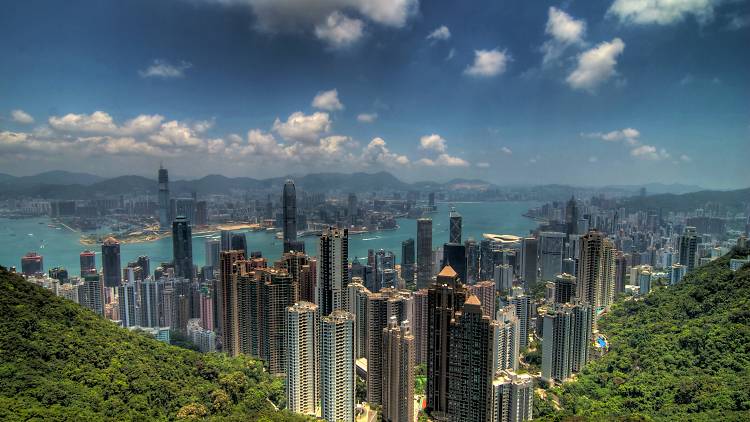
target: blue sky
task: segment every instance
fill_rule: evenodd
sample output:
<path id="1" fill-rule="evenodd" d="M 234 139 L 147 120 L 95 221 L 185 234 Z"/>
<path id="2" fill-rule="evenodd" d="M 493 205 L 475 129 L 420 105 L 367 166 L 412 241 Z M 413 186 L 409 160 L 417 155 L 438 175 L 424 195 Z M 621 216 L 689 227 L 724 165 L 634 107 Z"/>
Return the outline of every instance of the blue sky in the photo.
<path id="1" fill-rule="evenodd" d="M 140 174 L 152 176 L 161 161 L 177 176 L 194 177 L 217 173 L 234 176 L 265 177 L 323 171 L 389 171 L 409 181 L 473 176 L 498 183 L 556 183 L 595 185 L 615 183 L 676 182 L 721 188 L 746 187 L 750 148 L 750 3 L 734 0 L 550 2 L 371 0 L 200 0 L 149 1 L 21 1 L 5 3 L 0 18 L 0 165 L 7 174 L 29 174 L 50 169 L 85 171 L 103 175 Z"/>

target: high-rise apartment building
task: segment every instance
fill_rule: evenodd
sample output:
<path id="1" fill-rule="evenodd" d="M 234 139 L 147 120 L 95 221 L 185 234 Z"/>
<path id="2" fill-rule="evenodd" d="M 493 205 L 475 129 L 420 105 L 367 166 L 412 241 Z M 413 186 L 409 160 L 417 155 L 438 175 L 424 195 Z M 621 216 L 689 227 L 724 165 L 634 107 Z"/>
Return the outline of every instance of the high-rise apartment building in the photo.
<path id="1" fill-rule="evenodd" d="M 79 256 L 80 264 L 80 276 L 82 279 L 85 275 L 97 272 L 95 255 L 94 251 L 86 250 L 81 252 Z"/>
<path id="2" fill-rule="evenodd" d="M 321 317 L 320 387 L 322 418 L 328 422 L 354 422 L 355 392 L 354 339 L 354 315 L 338 308 L 329 315 Z"/>
<path id="3" fill-rule="evenodd" d="M 556 276 L 554 282 L 554 303 L 560 304 L 569 303 L 573 301 L 576 295 L 577 286 L 576 283 L 576 277 L 570 274 L 563 273 Z"/>
<path id="4" fill-rule="evenodd" d="M 117 287 L 120 324 L 124 327 L 131 327 L 141 325 L 139 320 L 138 293 L 135 282 L 130 282 L 128 283 Z"/>
<path id="5" fill-rule="evenodd" d="M 493 345 L 493 374 L 497 374 L 501 371 L 506 370 L 518 370 L 520 350 L 520 322 L 515 313 L 516 309 L 511 305 L 499 310 L 497 316 L 496 321 L 493 321 L 494 334 Z"/>
<path id="6" fill-rule="evenodd" d="M 432 247 L 432 220 L 428 218 L 421 218 L 417 220 L 417 247 L 416 251 L 417 281 L 417 289 L 426 288 L 431 284 L 433 262 Z"/>
<path id="7" fill-rule="evenodd" d="M 415 246 L 414 239 L 410 238 L 401 242 L 401 257 L 400 276 L 405 282 L 407 286 L 413 285 L 414 281 L 415 259 Z"/>
<path id="8" fill-rule="evenodd" d="M 231 356 L 236 356 L 240 351 L 238 319 L 238 302 L 237 275 L 235 274 L 238 270 L 236 265 L 237 261 L 243 260 L 244 257 L 241 251 L 229 250 L 220 252 L 220 277 L 217 290 L 217 300 L 219 320 L 219 335 L 224 352 Z"/>
<path id="9" fill-rule="evenodd" d="M 412 293 L 413 303 L 413 307 L 411 323 L 412 327 L 412 333 L 415 339 L 415 359 L 416 365 L 427 363 L 428 323 L 429 314 L 428 307 L 428 289 L 421 289 Z"/>
<path id="10" fill-rule="evenodd" d="M 355 359 L 367 358 L 369 333 L 368 318 L 368 309 L 369 297 L 372 293 L 362 284 L 362 278 L 354 277 L 347 287 L 346 310 L 355 316 Z"/>
<path id="11" fill-rule="evenodd" d="M 491 421 L 496 422 L 520 422 L 532 420 L 533 414 L 533 407 L 534 385 L 533 378 L 527 374 L 517 374 L 511 371 L 504 371 L 501 375 L 494 379 L 492 387 L 493 391 L 493 408 Z"/>
<path id="12" fill-rule="evenodd" d="M 285 367 L 287 407 L 292 412 L 315 416 L 319 396 L 318 374 L 319 370 L 317 334 L 318 330 L 317 315 L 317 306 L 308 302 L 299 302 L 287 308 L 286 313 L 285 349 L 287 356 Z"/>
<path id="13" fill-rule="evenodd" d="M 121 273 L 120 243 L 112 237 L 108 237 L 103 241 L 102 246 L 103 279 L 103 286 L 107 288 L 118 287 L 121 283 Z"/>
<path id="14" fill-rule="evenodd" d="M 177 216 L 172 224 L 172 231 L 173 251 L 175 276 L 184 278 L 190 280 L 194 278 L 194 272 L 192 248 L 192 231 L 189 220 L 182 216 Z"/>
<path id="15" fill-rule="evenodd" d="M 283 251 L 288 252 L 293 249 L 297 241 L 297 226 L 296 191 L 294 183 L 292 180 L 287 180 L 283 188 L 282 207 L 283 217 Z"/>
<path id="16" fill-rule="evenodd" d="M 258 323 L 259 331 L 258 335 L 259 351 L 259 357 L 264 360 L 269 373 L 276 375 L 283 374 L 285 370 L 286 358 L 285 338 L 286 326 L 286 308 L 295 304 L 296 289 L 291 276 L 284 270 L 279 270 L 272 268 L 256 269 L 255 273 L 260 282 L 261 292 L 258 309 Z"/>
<path id="17" fill-rule="evenodd" d="M 158 198 L 159 216 L 160 230 L 167 231 L 171 225 L 172 216 L 170 214 L 170 202 L 168 170 L 160 166 L 158 173 Z"/>
<path id="18" fill-rule="evenodd" d="M 102 316 L 104 315 L 104 300 L 103 285 L 98 274 L 89 274 L 84 276 L 83 283 L 78 289 L 79 297 L 78 303 L 83 306 Z"/>
<path id="19" fill-rule="evenodd" d="M 343 309 L 344 301 L 345 287 L 348 283 L 349 279 L 348 254 L 348 229 L 325 228 L 319 240 L 319 250 L 317 268 L 316 294 L 320 315 L 325 316 L 337 309 Z"/>
<path id="20" fill-rule="evenodd" d="M 496 302 L 495 298 L 496 290 L 494 281 L 482 281 L 475 284 L 466 286 L 467 292 L 478 297 L 481 303 L 483 314 L 493 319 L 495 315 L 495 310 Z"/>
<path id="21" fill-rule="evenodd" d="M 613 243 L 601 232 L 592 230 L 581 238 L 581 254 L 578 267 L 578 273 L 576 278 L 577 286 L 576 296 L 579 300 L 590 304 L 593 310 L 600 308 L 608 308 L 614 300 L 615 286 L 615 252 Z"/>
<path id="22" fill-rule="evenodd" d="M 532 310 L 533 303 L 530 296 L 523 294 L 519 287 L 520 293 L 516 291 L 510 300 L 510 304 L 515 308 L 516 317 L 518 318 L 520 323 L 519 342 L 520 351 L 527 348 L 529 343 L 529 334 L 531 330 Z"/>
<path id="23" fill-rule="evenodd" d="M 542 366 L 542 380 L 550 382 L 562 382 L 568 379 L 573 372 L 580 371 L 588 360 L 589 352 L 590 335 L 592 326 L 592 316 L 591 307 L 587 304 L 583 303 L 574 305 L 570 304 L 560 305 L 554 309 L 550 309 L 543 319 Z"/>
<path id="24" fill-rule="evenodd" d="M 382 415 L 384 421 L 395 422 L 412 422 L 414 418 L 414 371 L 415 361 L 414 336 L 411 334 L 408 321 L 404 321 L 399 325 L 396 316 L 392 316 L 382 336 L 383 342 L 382 400 Z"/>
<path id="25" fill-rule="evenodd" d="M 700 241 L 697 234 L 696 228 L 688 225 L 679 239 L 679 263 L 686 266 L 688 271 L 692 271 L 697 265 L 697 246 Z"/>
<path id="26" fill-rule="evenodd" d="M 216 237 L 207 237 L 204 242 L 205 252 L 205 266 L 210 267 L 214 269 L 218 269 L 219 263 L 219 253 L 221 249 L 220 239 Z"/>

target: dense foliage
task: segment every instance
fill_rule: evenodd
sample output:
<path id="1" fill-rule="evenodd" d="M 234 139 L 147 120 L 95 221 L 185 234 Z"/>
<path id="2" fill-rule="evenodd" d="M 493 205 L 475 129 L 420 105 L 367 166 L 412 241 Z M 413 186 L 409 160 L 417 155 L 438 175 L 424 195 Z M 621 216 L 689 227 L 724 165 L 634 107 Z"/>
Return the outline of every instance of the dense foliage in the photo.
<path id="1" fill-rule="evenodd" d="M 283 406 L 283 381 L 265 373 L 260 362 L 245 357 L 231 358 L 218 354 L 202 354 L 162 343 L 143 334 L 126 330 L 69 301 L 59 298 L 0 267 L 0 407 L 0 420 L 163 420 L 209 418 L 219 420 L 300 421 L 307 419 L 274 408 Z"/>
<path id="2" fill-rule="evenodd" d="M 548 392 L 559 400 L 562 411 L 552 412 L 555 406 L 538 404 L 537 409 L 544 420 L 680 420 L 701 421 L 750 420 L 750 264 L 733 274 L 728 267 L 729 257 L 747 256 L 748 250 L 736 251 L 690 273 L 678 285 L 658 289 L 642 300 L 620 301 L 600 323 L 600 330 L 608 336 L 612 350 L 604 357 L 589 364 L 575 381 Z"/>

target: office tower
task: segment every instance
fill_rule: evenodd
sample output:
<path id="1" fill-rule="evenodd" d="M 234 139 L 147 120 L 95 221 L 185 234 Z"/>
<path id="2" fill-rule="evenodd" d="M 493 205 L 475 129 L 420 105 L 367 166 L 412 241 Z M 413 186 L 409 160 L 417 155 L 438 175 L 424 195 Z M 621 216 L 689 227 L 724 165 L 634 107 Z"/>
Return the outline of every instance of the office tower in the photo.
<path id="1" fill-rule="evenodd" d="M 283 251 L 288 252 L 293 249 L 293 245 L 296 244 L 297 238 L 297 224 L 296 220 L 297 216 L 296 201 L 296 192 L 294 182 L 291 180 L 287 180 L 283 188 L 282 206 L 283 210 Z"/>
<path id="2" fill-rule="evenodd" d="M 89 274 L 84 276 L 83 283 L 79 288 L 79 298 L 78 303 L 83 306 L 102 316 L 104 315 L 103 285 L 98 274 Z"/>
<path id="3" fill-rule="evenodd" d="M 434 192 L 430 192 L 428 195 L 428 206 L 431 211 L 433 211 L 436 209 L 435 202 L 435 194 Z"/>
<path id="4" fill-rule="evenodd" d="M 160 230 L 165 231 L 169 229 L 172 218 L 170 214 L 170 199 L 168 173 L 167 169 L 160 166 L 158 173 L 158 188 L 159 216 Z"/>
<path id="5" fill-rule="evenodd" d="M 533 378 L 527 374 L 516 374 L 510 371 L 505 371 L 498 377 L 493 380 L 493 404 L 492 417 L 491 421 L 496 422 L 519 422 L 531 420 L 533 416 L 533 407 L 534 385 Z"/>
<path id="6" fill-rule="evenodd" d="M 542 369 L 542 380 L 549 382 L 553 381 L 562 382 L 570 378 L 572 372 L 580 371 L 588 360 L 588 354 L 589 342 L 592 325 L 592 316 L 591 307 L 587 304 L 565 304 L 549 310 L 543 318 Z"/>
<path id="7" fill-rule="evenodd" d="M 493 355 L 493 345 L 494 329 L 491 323 L 492 319 L 483 315 L 479 299 L 471 294 L 466 300 L 461 311 L 456 312 L 454 321 L 451 325 L 448 370 L 448 413 L 452 420 L 457 420 L 469 422 L 482 422 L 490 420 L 492 405 Z"/>
<path id="8" fill-rule="evenodd" d="M 417 220 L 417 247 L 416 251 L 417 279 L 417 288 L 419 289 L 428 287 L 431 283 L 433 262 L 432 259 L 432 220 L 428 218 L 421 218 Z"/>
<path id="9" fill-rule="evenodd" d="M 162 282 L 150 279 L 146 279 L 144 282 L 140 283 L 140 290 L 139 294 L 140 298 L 140 311 L 141 315 L 140 320 L 140 325 L 144 327 L 160 327 L 160 303 Z"/>
<path id="10" fill-rule="evenodd" d="M 396 258 L 393 252 L 380 249 L 380 250 L 372 253 L 372 262 L 374 281 L 368 288 L 373 292 L 377 292 L 386 287 L 399 287 L 395 275 L 395 264 Z"/>
<path id="11" fill-rule="evenodd" d="M 29 276 L 43 273 L 43 257 L 39 254 L 35 252 L 29 252 L 21 258 L 21 262 L 22 274 Z"/>
<path id="12" fill-rule="evenodd" d="M 562 260 L 562 265 L 561 272 L 564 273 L 573 274 L 577 274 L 577 263 L 575 259 L 571 258 L 566 258 Z M 578 256 L 580 255 L 576 255 L 574 256 Z"/>
<path id="13" fill-rule="evenodd" d="M 343 308 L 343 301 L 344 289 L 349 280 L 348 263 L 348 229 L 337 229 L 328 227 L 324 230 L 319 239 L 318 265 L 316 279 L 316 303 L 319 307 L 319 311 L 322 316 L 328 315 L 335 310 Z"/>
<path id="14" fill-rule="evenodd" d="M 225 251 L 232 250 L 232 232 L 229 230 L 221 230 L 220 233 L 220 251 Z"/>
<path id="15" fill-rule="evenodd" d="M 466 284 L 473 284 L 479 281 L 479 246 L 474 239 L 469 239 L 463 243 L 466 251 L 467 271 L 467 277 Z"/>
<path id="16" fill-rule="evenodd" d="M 578 219 L 579 221 L 577 206 L 574 196 L 571 197 L 566 206 L 566 211 L 565 218 L 567 234 L 570 235 L 574 235 L 578 233 Z"/>
<path id="17" fill-rule="evenodd" d="M 558 304 L 571 303 L 575 297 L 577 288 L 576 277 L 570 274 L 563 273 L 556 276 L 554 282 L 554 303 Z"/>
<path id="18" fill-rule="evenodd" d="M 495 266 L 494 271 L 494 282 L 497 293 L 498 292 L 502 295 L 509 295 L 513 286 L 513 267 L 507 264 L 503 264 Z"/>
<path id="19" fill-rule="evenodd" d="M 400 276 L 405 282 L 407 287 L 411 287 L 414 282 L 415 249 L 414 239 L 410 238 L 401 242 L 401 259 Z"/>
<path id="20" fill-rule="evenodd" d="M 687 266 L 680 264 L 673 264 L 670 269 L 670 284 L 673 285 L 681 281 L 687 271 Z"/>
<path id="21" fill-rule="evenodd" d="M 502 264 L 502 262 L 495 263 L 493 252 L 495 248 L 492 241 L 488 239 L 484 239 L 480 242 L 479 251 L 479 280 L 485 280 L 492 279 L 494 275 L 494 267 L 497 265 Z"/>
<path id="22" fill-rule="evenodd" d="M 442 265 L 452 267 L 458 275 L 460 282 L 465 284 L 467 275 L 466 264 L 466 255 L 465 246 L 460 243 L 446 243 L 443 247 L 443 256 Z"/>
<path id="23" fill-rule="evenodd" d="M 538 242 L 536 238 L 532 237 L 527 237 L 522 239 L 519 269 L 526 287 L 530 289 L 536 285 L 537 280 L 538 264 L 537 260 L 538 256 Z"/>
<path id="24" fill-rule="evenodd" d="M 143 255 L 137 257 L 136 264 L 141 270 L 141 274 L 142 278 L 140 280 L 142 281 L 151 276 L 150 269 L 150 257 Z"/>
<path id="25" fill-rule="evenodd" d="M 367 311 L 368 336 L 367 371 L 367 399 L 368 403 L 377 404 L 382 404 L 383 376 L 383 332 L 386 327 L 391 316 L 388 307 L 388 301 L 389 297 L 383 293 L 373 293 L 368 296 Z"/>
<path id="26" fill-rule="evenodd" d="M 321 412 L 323 419 L 329 422 L 354 422 L 355 391 L 354 342 L 354 315 L 339 309 L 333 311 L 330 315 L 321 317 L 320 389 L 321 401 Z"/>
<path id="27" fill-rule="evenodd" d="M 521 293 L 522 294 L 514 294 L 510 300 L 510 304 L 515 307 L 516 315 L 520 322 L 519 343 L 520 350 L 525 350 L 528 346 L 528 339 L 531 327 L 532 311 L 533 302 L 532 302 L 531 297 Z"/>
<path id="28" fill-rule="evenodd" d="M 212 269 L 217 269 L 219 264 L 219 253 L 221 249 L 220 244 L 221 246 L 220 239 L 215 237 L 210 237 L 205 239 L 205 265 L 208 267 L 212 267 Z"/>
<path id="29" fill-rule="evenodd" d="M 89 250 L 85 250 L 79 254 L 80 266 L 80 277 L 82 278 L 88 274 L 97 272 L 96 265 L 95 253 Z"/>
<path id="30" fill-rule="evenodd" d="M 495 283 L 492 281 L 483 281 L 475 284 L 466 286 L 467 293 L 472 294 L 478 297 L 482 306 L 483 314 L 493 319 L 495 315 Z"/>
<path id="31" fill-rule="evenodd" d="M 276 375 L 284 373 L 286 361 L 286 353 L 284 336 L 286 331 L 286 308 L 294 304 L 295 288 L 292 278 L 286 271 L 269 268 L 255 270 L 260 282 L 261 292 L 258 309 L 258 331 L 259 357 L 264 360 L 269 373 Z"/>
<path id="32" fill-rule="evenodd" d="M 451 322 L 457 310 L 461 309 L 466 297 L 465 291 L 458 282 L 456 273 L 450 267 L 446 267 L 438 274 L 436 282 L 428 290 L 427 349 L 427 385 L 426 389 L 427 409 L 434 417 L 448 417 L 448 384 L 449 338 Z"/>
<path id="33" fill-rule="evenodd" d="M 191 225 L 195 224 L 195 207 L 196 203 L 194 198 L 178 198 L 174 200 L 175 207 L 173 216 L 173 220 L 179 216 L 184 217 Z"/>
<path id="34" fill-rule="evenodd" d="M 453 243 L 460 244 L 462 235 L 462 216 L 454 209 L 450 211 L 449 222 L 449 243 Z"/>
<path id="35" fill-rule="evenodd" d="M 520 345 L 520 321 L 516 315 L 514 306 L 510 305 L 498 311 L 496 321 L 493 321 L 494 336 L 493 345 L 493 374 L 496 374 L 503 370 L 517 370 L 519 365 Z"/>
<path id="36" fill-rule="evenodd" d="M 287 308 L 286 313 L 286 348 L 287 358 L 285 367 L 287 407 L 292 412 L 314 416 L 319 396 L 318 391 L 318 345 L 317 332 L 318 328 L 317 317 L 317 306 L 308 302 L 299 302 Z"/>
<path id="37" fill-rule="evenodd" d="M 120 247 L 120 243 L 112 237 L 108 237 L 103 241 L 102 246 L 103 281 L 103 286 L 107 288 L 120 286 L 121 282 L 121 270 Z"/>
<path id="38" fill-rule="evenodd" d="M 403 321 L 399 327 L 396 316 L 391 316 L 388 326 L 384 330 L 383 336 L 382 410 L 383 420 L 391 422 L 412 422 L 414 418 L 414 372 L 415 360 L 414 337 L 411 333 L 408 321 Z"/>
<path id="39" fill-rule="evenodd" d="M 192 248 L 192 232 L 189 220 L 182 216 L 177 216 L 172 224 L 172 233 L 173 249 L 175 276 L 190 279 L 194 279 L 194 274 Z"/>
<path id="40" fill-rule="evenodd" d="M 346 309 L 355 316 L 355 359 L 367 358 L 369 333 L 368 310 L 369 297 L 371 293 L 362 283 L 362 278 L 354 277 L 351 283 L 348 284 L 347 289 Z"/>
<path id="41" fill-rule="evenodd" d="M 218 334 L 223 347 L 222 350 L 231 356 L 236 356 L 239 352 L 238 310 L 237 287 L 237 280 L 234 274 L 236 270 L 236 262 L 242 260 L 244 257 L 241 251 L 228 250 L 220 252 L 220 277 L 217 290 L 217 313 L 219 318 L 218 323 Z"/>
<path id="42" fill-rule="evenodd" d="M 624 293 L 625 291 L 626 280 L 627 272 L 627 255 L 621 252 L 622 251 L 617 251 L 615 255 L 615 295 L 619 293 Z"/>
<path id="43" fill-rule="evenodd" d="M 358 208 L 357 197 L 355 193 L 349 193 L 347 200 L 347 215 L 349 219 L 349 225 L 356 225 L 357 221 L 358 212 Z"/>
<path id="44" fill-rule="evenodd" d="M 538 255 L 539 253 L 539 263 L 541 270 L 541 281 L 552 281 L 556 275 L 562 272 L 563 249 L 565 237 L 565 233 L 555 232 L 542 232 L 540 234 Z"/>
<path id="45" fill-rule="evenodd" d="M 238 233 L 232 232 L 230 235 L 230 249 L 235 250 L 242 251 L 243 255 L 246 259 L 249 259 L 249 256 L 247 248 L 247 243 L 245 233 Z"/>
<path id="46" fill-rule="evenodd" d="M 415 365 L 423 364 L 427 364 L 428 322 L 429 313 L 428 308 L 428 289 L 420 289 L 412 294 L 413 302 L 412 321 L 412 333 L 415 338 Z"/>
<path id="47" fill-rule="evenodd" d="M 316 284 L 317 270 L 316 272 L 317 263 L 317 259 L 310 259 L 308 264 L 301 267 L 299 276 L 298 299 L 301 301 L 305 301 L 313 303 L 316 299 Z"/>
<path id="48" fill-rule="evenodd" d="M 696 228 L 691 226 L 685 227 L 683 235 L 680 236 L 679 241 L 679 263 L 686 266 L 688 271 L 692 271 L 697 265 L 696 255 L 697 253 L 697 246 L 699 242 L 699 237 L 698 239 Z"/>
<path id="49" fill-rule="evenodd" d="M 126 284 L 117 287 L 118 297 L 119 316 L 120 322 L 123 327 L 131 327 L 141 325 L 139 319 L 138 296 L 136 283 L 131 281 Z"/>
<path id="50" fill-rule="evenodd" d="M 194 225 L 199 226 L 204 226 L 208 224 L 208 206 L 206 201 L 199 201 L 195 203 L 195 218 Z"/>

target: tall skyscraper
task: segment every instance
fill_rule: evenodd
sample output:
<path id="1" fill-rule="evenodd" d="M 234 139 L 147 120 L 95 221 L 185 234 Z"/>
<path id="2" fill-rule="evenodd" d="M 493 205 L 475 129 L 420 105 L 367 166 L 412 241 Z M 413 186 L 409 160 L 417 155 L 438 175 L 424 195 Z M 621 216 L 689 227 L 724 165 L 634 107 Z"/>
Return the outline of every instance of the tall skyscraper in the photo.
<path id="1" fill-rule="evenodd" d="M 35 252 L 29 252 L 21 258 L 21 265 L 22 273 L 29 276 L 44 273 L 43 259 L 42 255 Z"/>
<path id="2" fill-rule="evenodd" d="M 416 253 L 417 263 L 417 289 L 428 288 L 431 282 L 433 262 L 432 259 L 432 220 L 428 218 L 421 218 L 417 220 L 417 248 Z"/>
<path id="3" fill-rule="evenodd" d="M 625 293 L 625 288 L 627 272 L 627 257 L 622 251 L 617 251 L 615 257 L 615 295 L 621 293 Z"/>
<path id="4" fill-rule="evenodd" d="M 412 332 L 415 338 L 415 365 L 423 364 L 427 365 L 428 321 L 429 316 L 428 305 L 428 289 L 420 289 L 412 294 L 413 299 L 412 326 Z"/>
<path id="5" fill-rule="evenodd" d="M 391 422 L 412 422 L 414 418 L 414 371 L 415 361 L 414 336 L 411 334 L 408 321 L 403 321 L 399 327 L 396 316 L 391 316 L 388 325 L 384 330 L 383 337 L 382 408 L 383 420 Z"/>
<path id="6" fill-rule="evenodd" d="M 249 252 L 247 249 L 247 242 L 246 238 L 245 233 L 240 233 L 232 232 L 230 236 L 230 249 L 235 250 L 242 251 L 245 258 L 249 260 Z"/>
<path id="7" fill-rule="evenodd" d="M 355 394 L 354 341 L 354 315 L 339 308 L 327 316 L 323 316 L 321 322 L 321 351 L 320 358 L 321 412 L 323 419 L 329 422 L 354 422 Z"/>
<path id="8" fill-rule="evenodd" d="M 131 281 L 126 284 L 117 287 L 118 295 L 119 318 L 120 322 L 123 327 L 131 327 L 140 325 L 140 318 L 138 304 L 138 295 L 136 283 Z"/>
<path id="9" fill-rule="evenodd" d="M 101 316 L 104 316 L 104 300 L 103 287 L 99 275 L 94 273 L 84 276 L 83 284 L 79 288 L 79 304 L 91 310 Z"/>
<path id="10" fill-rule="evenodd" d="M 296 191 L 294 183 L 292 180 L 287 180 L 283 188 L 283 196 L 282 200 L 283 214 L 283 234 L 284 252 L 288 252 L 292 250 L 297 240 L 297 224 L 296 220 L 297 216 L 296 203 Z"/>
<path id="11" fill-rule="evenodd" d="M 574 299 L 576 295 L 576 277 L 570 274 L 563 273 L 555 276 L 554 287 L 554 303 L 559 304 L 571 303 Z"/>
<path id="12" fill-rule="evenodd" d="M 591 230 L 581 238 L 581 253 L 578 268 L 576 298 L 591 305 L 592 310 L 609 307 L 613 301 L 615 286 L 615 260 L 614 245 L 602 232 Z"/>
<path id="13" fill-rule="evenodd" d="M 220 233 L 220 251 L 223 251 L 232 250 L 232 232 L 229 230 L 221 230 Z"/>
<path id="14" fill-rule="evenodd" d="M 533 378 L 527 374 L 522 374 L 518 375 L 510 371 L 505 371 L 493 381 L 493 404 L 492 417 L 491 421 L 496 422 L 521 422 L 531 420 L 533 416 L 533 407 L 534 385 Z"/>
<path id="15" fill-rule="evenodd" d="M 402 241 L 401 247 L 401 260 L 400 273 L 401 277 L 405 282 L 407 286 L 412 286 L 414 282 L 415 248 L 414 239 L 410 238 Z"/>
<path id="16" fill-rule="evenodd" d="M 698 239 L 696 228 L 691 226 L 686 226 L 682 235 L 679 237 L 679 263 L 686 266 L 688 271 L 692 271 L 697 265 L 697 246 L 699 242 L 699 237 Z"/>
<path id="17" fill-rule="evenodd" d="M 256 269 L 256 276 L 260 280 L 261 293 L 257 308 L 258 316 L 258 331 L 259 356 L 265 363 L 270 373 L 275 375 L 284 374 L 286 360 L 285 336 L 286 330 L 286 308 L 294 304 L 295 288 L 291 275 L 284 270 L 279 270 L 271 268 Z"/>
<path id="18" fill-rule="evenodd" d="M 460 243 L 446 243 L 443 247 L 443 258 L 442 265 L 452 267 L 458 275 L 460 282 L 464 284 L 466 283 L 467 272 L 466 267 L 466 255 L 465 246 Z"/>
<path id="19" fill-rule="evenodd" d="M 491 318 L 483 315 L 479 299 L 471 294 L 466 300 L 461 311 L 456 313 L 455 320 L 451 325 L 448 371 L 448 412 L 452 420 L 471 422 L 482 422 L 491 420 L 492 402 L 493 358 L 493 345 L 494 329 L 491 323 Z"/>
<path id="20" fill-rule="evenodd" d="M 520 350 L 525 350 L 528 346 L 529 339 L 528 339 L 531 327 L 532 311 L 532 302 L 531 297 L 522 293 L 520 294 L 514 294 L 510 301 L 511 305 L 515 307 L 515 313 L 520 322 L 519 345 Z"/>
<path id="21" fill-rule="evenodd" d="M 349 219 L 349 224 L 355 225 L 357 221 L 358 211 L 358 202 L 357 197 L 355 193 L 349 193 L 347 203 L 347 216 Z"/>
<path id="22" fill-rule="evenodd" d="M 194 273 L 192 247 L 192 232 L 189 220 L 182 216 L 178 216 L 172 223 L 172 231 L 173 249 L 175 276 L 190 279 L 194 279 Z"/>
<path id="23" fill-rule="evenodd" d="M 160 314 L 161 290 L 164 284 L 160 281 L 156 281 L 152 279 L 148 279 L 140 284 L 140 314 L 141 312 L 140 322 L 141 326 L 148 327 L 159 327 L 160 323 L 159 318 Z"/>
<path id="24" fill-rule="evenodd" d="M 516 315 L 514 306 L 510 305 L 498 311 L 497 316 L 497 320 L 493 322 L 494 333 L 493 368 L 493 375 L 505 370 L 518 370 L 520 350 L 520 322 Z"/>
<path id="25" fill-rule="evenodd" d="M 286 348 L 287 358 L 285 367 L 287 407 L 290 411 L 314 416 L 319 397 L 318 375 L 319 365 L 318 357 L 317 320 L 317 306 L 308 302 L 299 302 L 287 308 L 286 313 Z"/>
<path id="26" fill-rule="evenodd" d="M 219 261 L 219 253 L 221 249 L 220 244 L 220 239 L 215 237 L 209 237 L 205 239 L 205 265 L 214 269 L 218 269 Z"/>
<path id="27" fill-rule="evenodd" d="M 383 376 L 383 333 L 389 321 L 388 296 L 382 293 L 373 293 L 368 296 L 367 314 L 368 332 L 368 348 L 367 359 L 368 363 L 367 380 L 367 401 L 377 405 L 382 404 Z"/>
<path id="28" fill-rule="evenodd" d="M 580 371 L 588 359 L 589 340 L 592 326 L 592 316 L 591 307 L 587 304 L 566 304 L 556 306 L 554 310 L 550 309 L 543 319 L 542 366 L 542 380 L 547 381 L 563 382 L 569 378 L 573 372 Z"/>
<path id="29" fill-rule="evenodd" d="M 462 236 L 462 216 L 454 209 L 450 211 L 449 222 L 449 243 L 453 243 L 460 244 Z M 464 279 L 463 282 L 467 282 Z"/>
<path id="30" fill-rule="evenodd" d="M 224 352 L 231 356 L 235 356 L 240 352 L 238 318 L 238 300 L 237 283 L 235 274 L 236 268 L 236 262 L 245 259 L 241 251 L 228 250 L 220 252 L 220 279 L 217 285 L 217 313 L 219 317 L 219 334 Z"/>
<path id="31" fill-rule="evenodd" d="M 80 263 L 80 277 L 82 278 L 88 274 L 97 272 L 95 255 L 94 251 L 86 250 L 81 252 L 79 257 Z"/>
<path id="32" fill-rule="evenodd" d="M 569 235 L 573 235 L 578 233 L 578 215 L 577 204 L 575 199 L 572 195 L 566 206 L 565 218 L 567 234 Z"/>
<path id="33" fill-rule="evenodd" d="M 539 254 L 539 264 L 541 268 L 541 281 L 552 281 L 556 275 L 562 272 L 563 248 L 566 234 L 558 232 L 540 232 L 538 256 Z"/>
<path id="34" fill-rule="evenodd" d="M 369 331 L 368 304 L 371 293 L 363 284 L 361 278 L 353 277 L 352 282 L 347 285 L 347 310 L 355 316 L 355 359 L 367 358 Z"/>
<path id="35" fill-rule="evenodd" d="M 478 297 L 481 303 L 483 314 L 493 319 L 495 315 L 495 294 L 496 290 L 494 281 L 482 281 L 472 285 L 466 286 L 467 292 Z"/>
<path id="36" fill-rule="evenodd" d="M 317 293 L 316 303 L 319 307 L 320 316 L 325 316 L 337 309 L 343 309 L 343 299 L 345 287 L 349 280 L 348 257 L 348 229 L 343 229 L 326 228 L 320 237 L 319 244 L 318 262 L 316 287 Z"/>
<path id="37" fill-rule="evenodd" d="M 467 277 L 466 284 L 473 284 L 479 281 L 479 266 L 480 262 L 479 245 L 475 240 L 470 238 L 464 242 L 466 252 L 467 268 Z"/>
<path id="38" fill-rule="evenodd" d="M 103 285 L 108 288 L 117 287 L 121 284 L 121 273 L 120 243 L 112 237 L 108 237 L 103 241 L 102 246 L 103 279 Z"/>
<path id="39" fill-rule="evenodd" d="M 171 225 L 170 204 L 169 181 L 167 169 L 160 166 L 158 173 L 158 197 L 159 215 L 160 231 L 167 231 Z"/>

